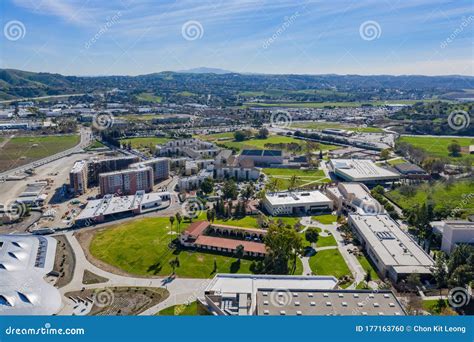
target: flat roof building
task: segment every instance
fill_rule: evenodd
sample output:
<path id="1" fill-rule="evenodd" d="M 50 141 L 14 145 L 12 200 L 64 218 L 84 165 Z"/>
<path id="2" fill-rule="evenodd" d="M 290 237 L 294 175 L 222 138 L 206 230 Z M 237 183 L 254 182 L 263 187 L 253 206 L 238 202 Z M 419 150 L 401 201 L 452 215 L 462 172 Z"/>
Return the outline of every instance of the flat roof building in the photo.
<path id="1" fill-rule="evenodd" d="M 335 289 L 338 280 L 331 276 L 302 276 L 238 274 L 217 274 L 204 291 L 204 298 L 200 298 L 204 306 L 214 315 L 237 316 L 260 315 L 296 316 L 335 315 L 405 315 L 403 308 L 393 293 L 387 290 L 343 290 Z"/>
<path id="2" fill-rule="evenodd" d="M 439 221 L 431 223 L 435 232 L 442 235 L 441 250 L 448 254 L 450 254 L 454 250 L 457 245 L 462 244 L 469 244 L 474 245 L 474 222 L 469 221 L 457 220 L 449 220 L 445 221 Z"/>
<path id="3" fill-rule="evenodd" d="M 372 160 L 364 159 L 332 159 L 329 163 L 329 167 L 334 174 L 345 181 L 356 182 L 361 182 L 367 184 L 374 184 L 395 181 L 401 178 L 399 174 L 388 170 L 377 165 Z"/>
<path id="4" fill-rule="evenodd" d="M 75 163 L 69 174 L 70 182 L 70 187 L 75 194 L 83 194 L 87 191 L 88 181 L 87 176 L 88 178 L 88 169 L 87 162 L 83 160 L 75 162 Z"/>
<path id="5" fill-rule="evenodd" d="M 431 268 L 434 264 L 433 260 L 414 240 L 401 230 L 397 223 L 386 214 L 376 215 L 368 215 L 348 214 L 348 223 L 355 232 L 365 250 L 379 272 L 383 277 L 387 277 L 396 282 L 411 274 L 418 274 L 422 277 L 431 276 Z"/>
<path id="6" fill-rule="evenodd" d="M 347 182 L 342 182 L 335 186 L 326 188 L 326 193 L 334 202 L 335 208 L 341 213 L 347 213 L 352 212 L 363 215 L 371 215 L 384 214 L 385 210 L 381 204 L 371 196 L 369 189 L 363 183 Z"/>
<path id="7" fill-rule="evenodd" d="M 136 163 L 130 165 L 130 168 L 150 167 L 153 169 L 154 181 L 157 182 L 168 179 L 170 172 L 170 158 L 155 158 L 144 161 Z"/>
<path id="8" fill-rule="evenodd" d="M 267 166 L 283 164 L 284 158 L 283 151 L 279 150 L 256 150 L 258 149 L 252 150 L 244 149 L 238 157 L 240 161 L 247 161 L 252 160 L 255 166 Z"/>
<path id="9" fill-rule="evenodd" d="M 27 235 L 0 235 L 0 316 L 9 315 L 52 315 L 57 313 L 61 307 L 61 296 L 58 290 L 53 286 L 45 281 L 44 277 L 53 270 L 57 241 L 51 237 Z"/>
<path id="10" fill-rule="evenodd" d="M 153 190 L 154 180 L 154 175 L 152 167 L 136 167 L 138 168 L 129 169 L 107 173 L 103 173 L 99 175 L 100 195 L 114 194 L 129 195 L 134 194 L 138 191 L 142 190 L 146 192 L 149 192 Z"/>
<path id="11" fill-rule="evenodd" d="M 267 193 L 263 201 L 263 205 L 270 215 L 274 216 L 287 215 L 296 215 L 318 213 L 332 211 L 333 203 L 331 199 L 318 190 L 313 190 L 311 191 L 287 191 L 283 192 Z"/>

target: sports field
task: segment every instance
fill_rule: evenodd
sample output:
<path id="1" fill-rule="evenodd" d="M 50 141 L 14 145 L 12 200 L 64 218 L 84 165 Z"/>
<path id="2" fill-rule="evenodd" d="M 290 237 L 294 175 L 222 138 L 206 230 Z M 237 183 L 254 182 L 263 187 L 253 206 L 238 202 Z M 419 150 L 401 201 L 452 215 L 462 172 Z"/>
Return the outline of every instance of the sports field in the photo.
<path id="1" fill-rule="evenodd" d="M 414 136 L 403 136 L 400 138 L 400 142 L 405 142 L 422 149 L 426 151 L 430 155 L 436 157 L 444 157 L 449 158 L 454 161 L 468 158 L 472 158 L 468 153 L 467 149 L 470 145 L 474 144 L 474 138 L 460 138 L 436 137 Z M 464 150 L 459 157 L 451 157 L 447 148 L 453 141 L 457 141 Z"/>
<path id="2" fill-rule="evenodd" d="M 62 135 L 60 136 L 43 136 L 21 137 L 15 137 L 9 140 L 0 150 L 0 171 L 4 171 L 16 167 L 27 164 L 60 152 L 71 148 L 77 145 L 80 141 L 79 135 Z"/>
<path id="3" fill-rule="evenodd" d="M 137 95 L 136 98 L 139 101 L 143 101 L 157 103 L 161 103 L 162 99 L 162 97 L 161 96 L 157 96 L 151 93 L 144 92 Z"/>

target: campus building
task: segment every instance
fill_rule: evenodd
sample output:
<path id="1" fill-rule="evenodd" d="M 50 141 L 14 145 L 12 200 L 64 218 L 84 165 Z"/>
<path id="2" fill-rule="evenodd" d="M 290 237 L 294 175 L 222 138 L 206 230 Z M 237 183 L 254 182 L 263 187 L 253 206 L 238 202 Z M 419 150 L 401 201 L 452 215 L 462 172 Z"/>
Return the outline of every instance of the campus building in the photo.
<path id="1" fill-rule="evenodd" d="M 100 174 L 99 179 L 100 195 L 115 194 L 130 195 L 142 190 L 146 192 L 153 191 L 154 179 L 153 169 L 150 167 L 137 167 L 137 168 Z"/>
<path id="2" fill-rule="evenodd" d="M 146 193 L 143 191 L 137 191 L 134 195 L 128 196 L 120 196 L 106 195 L 101 199 L 88 201 L 87 205 L 75 219 L 75 224 L 79 225 L 86 225 L 92 223 L 102 222 L 107 220 L 116 219 L 132 215 L 142 214 L 153 211 L 163 209 L 169 206 L 171 200 L 171 196 L 169 192 L 162 192 Z"/>
<path id="3" fill-rule="evenodd" d="M 203 158 L 212 158 L 218 155 L 220 149 L 216 147 L 216 145 L 210 142 L 206 142 L 195 138 L 172 140 L 163 145 L 156 145 L 156 154 L 160 156 L 186 156 L 194 159 Z"/>
<path id="4" fill-rule="evenodd" d="M 433 259 L 410 237 L 406 234 L 390 216 L 385 214 L 377 215 L 368 215 L 348 214 L 348 223 L 357 236 L 363 247 L 382 277 L 387 277 L 393 281 L 397 282 L 411 274 L 419 274 L 422 279 L 431 276 L 431 268 L 434 264 Z"/>
<path id="5" fill-rule="evenodd" d="M 376 215 L 385 213 L 383 206 L 375 199 L 371 195 L 369 190 L 363 183 L 341 182 L 337 186 L 325 188 L 326 193 L 333 201 L 334 205 L 334 209 L 338 211 L 338 214 L 346 214 L 350 212 L 356 213 L 362 215 Z"/>
<path id="6" fill-rule="evenodd" d="M 474 222 L 469 221 L 457 220 L 449 220 L 445 221 L 441 221 L 433 222 L 431 224 L 435 233 L 442 235 L 441 250 L 449 255 L 455 248 L 457 246 L 461 244 L 467 244 L 474 245 Z"/>
<path id="7" fill-rule="evenodd" d="M 135 163 L 130 165 L 130 168 L 137 168 L 150 167 L 153 169 L 154 181 L 157 182 L 168 179 L 170 174 L 170 158 L 155 158 L 137 163 Z"/>
<path id="8" fill-rule="evenodd" d="M 364 159 L 331 159 L 329 163 L 329 168 L 335 175 L 343 180 L 351 182 L 360 182 L 366 184 L 376 184 L 396 181 L 400 179 L 400 174 L 393 172 L 377 165 L 372 160 Z"/>
<path id="9" fill-rule="evenodd" d="M 57 240 L 51 237 L 26 235 L 0 235 L 0 316 L 9 315 L 54 315 L 61 309 L 61 296 L 58 290 L 43 278 L 53 271 Z"/>
<path id="10" fill-rule="evenodd" d="M 265 316 L 306 316 L 329 315 L 333 316 L 348 315 L 405 315 L 403 308 L 393 293 L 387 290 L 342 290 L 336 289 L 337 279 L 331 276 L 298 276 L 276 275 L 217 274 L 204 291 L 203 296 L 199 297 L 200 304 L 212 314 L 226 316 L 248 316 L 252 315 Z"/>
<path id="11" fill-rule="evenodd" d="M 273 216 L 288 215 L 299 215 L 317 213 L 331 212 L 333 207 L 333 201 L 317 189 L 312 191 L 288 191 L 271 193 L 267 193 L 263 201 L 263 206 L 268 213 Z"/>
<path id="12" fill-rule="evenodd" d="M 224 253 L 234 254 L 240 244 L 244 249 L 243 256 L 263 257 L 267 252 L 263 241 L 266 231 L 261 229 L 255 229 L 238 227 L 216 224 L 212 224 L 207 221 L 198 221 L 191 224 L 180 236 L 180 242 L 183 246 L 205 250 L 216 251 Z"/>
<path id="13" fill-rule="evenodd" d="M 249 150 L 247 149 L 242 151 L 238 158 L 241 161 L 252 161 L 255 166 L 261 167 L 265 167 L 278 166 L 284 163 L 284 156 L 283 151 L 279 150 Z"/>
<path id="14" fill-rule="evenodd" d="M 73 194 L 79 195 L 83 194 L 87 191 L 88 183 L 88 168 L 86 160 L 76 161 L 69 174 L 70 184 L 70 189 L 75 193 Z"/>

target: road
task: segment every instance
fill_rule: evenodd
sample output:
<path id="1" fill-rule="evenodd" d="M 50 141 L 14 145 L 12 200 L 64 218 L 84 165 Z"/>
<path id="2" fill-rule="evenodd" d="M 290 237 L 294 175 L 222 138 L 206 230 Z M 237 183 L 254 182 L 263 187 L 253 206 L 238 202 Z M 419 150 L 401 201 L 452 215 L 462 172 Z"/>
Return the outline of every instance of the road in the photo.
<path id="1" fill-rule="evenodd" d="M 71 97 L 74 96 L 81 96 L 85 95 L 85 93 L 81 93 L 79 94 L 73 94 L 57 95 L 53 95 L 45 96 L 30 98 L 18 98 L 11 100 L 4 100 L 0 101 L 0 103 L 8 103 L 20 101 L 30 101 L 46 99 L 53 98 Z"/>
<path id="2" fill-rule="evenodd" d="M 33 162 L 8 170 L 4 172 L 0 173 L 0 179 L 4 179 L 12 175 L 19 173 L 25 172 L 26 170 L 38 167 L 67 156 L 81 151 L 90 144 L 92 137 L 91 129 L 81 128 L 80 133 L 81 140 L 79 144 L 69 149 Z"/>

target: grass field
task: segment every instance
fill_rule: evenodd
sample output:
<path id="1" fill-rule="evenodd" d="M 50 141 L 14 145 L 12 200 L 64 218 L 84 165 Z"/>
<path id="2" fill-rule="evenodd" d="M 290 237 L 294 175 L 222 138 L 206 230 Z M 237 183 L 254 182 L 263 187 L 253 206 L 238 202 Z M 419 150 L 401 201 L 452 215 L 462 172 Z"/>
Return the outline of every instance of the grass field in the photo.
<path id="1" fill-rule="evenodd" d="M 304 141 L 296 139 L 292 137 L 282 136 L 277 135 L 273 135 L 265 139 L 258 139 L 254 138 L 240 142 L 234 141 L 227 141 L 219 142 L 219 144 L 224 146 L 228 148 L 234 148 L 238 150 L 247 149 L 265 149 L 267 144 L 283 144 L 296 143 L 301 146 L 305 144 Z M 323 144 L 319 144 L 321 150 L 325 151 L 334 149 L 338 148 L 336 146 Z"/>
<path id="2" fill-rule="evenodd" d="M 461 156 L 457 157 L 450 157 L 447 147 L 455 140 L 459 143 L 462 148 L 468 148 L 470 144 L 474 144 L 474 138 L 451 138 L 435 137 L 413 136 L 402 136 L 399 141 L 408 143 L 416 147 L 420 148 L 424 150 L 430 155 L 436 157 L 445 157 L 450 159 L 454 161 L 468 158 L 472 158 L 467 151 L 461 153 Z"/>
<path id="3" fill-rule="evenodd" d="M 351 275 L 350 271 L 338 249 L 329 249 L 317 252 L 316 255 L 312 256 L 309 261 L 310 266 L 313 273 L 319 275 L 332 275 L 339 278 L 345 275 Z"/>
<path id="4" fill-rule="evenodd" d="M 226 220 L 221 219 L 217 219 L 213 222 L 217 224 L 222 224 L 246 228 L 259 228 L 257 221 L 257 216 L 247 216 L 239 219 L 234 219 L 234 218 Z M 272 220 L 276 223 L 280 219 L 286 224 L 293 226 L 301 220 L 296 217 L 273 217 L 268 220 Z M 204 213 L 199 219 L 205 219 Z"/>
<path id="5" fill-rule="evenodd" d="M 120 141 L 121 144 L 127 144 L 131 141 L 132 148 L 138 149 L 142 148 L 146 148 L 150 146 L 150 145 L 154 146 L 158 144 L 164 144 L 170 140 L 169 138 L 155 137 L 136 137 L 138 138 L 122 139 Z"/>
<path id="6" fill-rule="evenodd" d="M 379 133 L 384 131 L 380 128 L 374 127 L 363 127 L 347 125 L 342 124 L 335 122 L 293 122 L 291 126 L 292 128 L 315 129 L 313 130 L 334 129 L 342 129 L 351 131 L 355 131 L 367 133 Z"/>
<path id="7" fill-rule="evenodd" d="M 215 142 L 221 139 L 229 140 L 233 140 L 234 136 L 234 133 L 232 132 L 227 132 L 223 133 L 219 133 L 207 135 L 196 135 L 195 137 L 202 140 L 206 141 Z"/>
<path id="8" fill-rule="evenodd" d="M 0 172 L 11 168 L 21 166 L 71 148 L 78 144 L 81 138 L 77 135 L 63 135 L 61 136 L 49 136 L 27 137 L 15 137 L 8 141 L 0 151 Z"/>
<path id="9" fill-rule="evenodd" d="M 363 268 L 366 272 L 371 271 L 371 276 L 373 281 L 377 281 L 380 280 L 380 279 L 375 269 L 372 265 L 370 261 L 363 255 L 361 255 L 357 257 L 357 258 Z"/>
<path id="10" fill-rule="evenodd" d="M 458 315 L 455 311 L 451 309 L 449 305 L 448 300 L 444 299 L 440 299 L 436 300 L 424 300 L 422 301 L 422 305 L 423 309 L 434 315 L 446 314 L 453 315 Z"/>
<path id="11" fill-rule="evenodd" d="M 178 305 L 169 307 L 159 311 L 158 315 L 163 316 L 195 316 L 200 315 L 203 313 L 199 312 L 197 300 L 187 305 Z"/>
<path id="12" fill-rule="evenodd" d="M 323 224 L 331 224 L 336 222 L 337 220 L 337 216 L 330 214 L 326 214 L 328 215 L 323 215 L 313 216 L 312 219 L 317 221 Z"/>
<path id="13" fill-rule="evenodd" d="M 463 180 L 465 181 L 458 181 L 450 185 L 443 182 L 438 182 L 430 184 L 425 183 L 415 187 L 416 190 L 413 196 L 408 196 L 401 193 L 399 188 L 389 192 L 386 195 L 388 198 L 403 208 L 410 208 L 418 204 L 426 203 L 428 197 L 432 199 L 435 205 L 435 209 L 448 208 L 452 209 L 457 208 L 465 215 L 470 214 L 474 214 L 474 201 L 472 201 L 472 193 L 474 193 L 474 181 Z"/>
<path id="14" fill-rule="evenodd" d="M 157 275 L 166 276 L 172 274 L 172 268 L 168 262 L 178 257 L 180 264 L 176 269 L 176 275 L 182 277 L 205 278 L 212 277 L 214 273 L 251 273 L 249 269 L 251 260 L 242 259 L 238 268 L 237 258 L 223 255 L 180 250 L 170 250 L 168 245 L 172 239 L 176 238 L 176 234 L 170 234 L 169 218 L 142 218 L 99 231 L 94 237 L 90 246 L 90 251 L 93 256 L 103 261 L 132 274 L 141 275 Z M 180 230 L 184 230 L 190 224 L 182 222 Z M 214 270 L 214 259 L 217 265 L 217 270 Z"/>
<path id="15" fill-rule="evenodd" d="M 137 95 L 136 98 L 139 101 L 143 101 L 157 103 L 161 103 L 162 99 L 162 97 L 161 96 L 157 96 L 151 93 L 144 92 Z"/>
<path id="16" fill-rule="evenodd" d="M 270 168 L 266 168 L 262 170 L 270 179 L 279 179 L 277 184 L 279 190 L 284 190 L 288 189 L 290 182 L 290 178 L 294 175 L 298 178 L 296 184 L 297 187 L 302 187 L 306 185 L 325 183 L 329 182 L 331 180 L 325 177 L 324 171 L 320 170 L 310 170 L 290 169 Z"/>
<path id="17" fill-rule="evenodd" d="M 337 246 L 337 243 L 333 235 L 323 236 L 319 235 L 318 240 L 316 243 L 316 247 L 322 248 L 321 247 Z M 318 227 L 317 229 L 321 232 L 321 231 Z"/>

